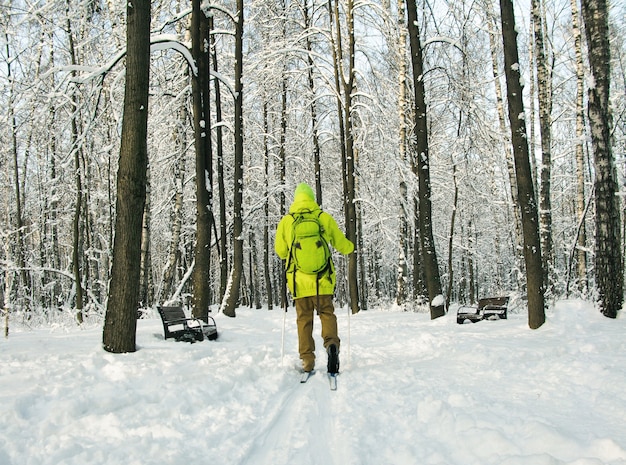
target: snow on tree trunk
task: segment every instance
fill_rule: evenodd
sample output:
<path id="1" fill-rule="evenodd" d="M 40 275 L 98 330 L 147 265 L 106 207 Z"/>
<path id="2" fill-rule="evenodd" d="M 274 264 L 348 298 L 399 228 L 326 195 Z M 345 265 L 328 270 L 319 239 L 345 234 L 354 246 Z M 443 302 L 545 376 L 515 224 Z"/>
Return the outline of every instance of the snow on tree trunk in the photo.
<path id="1" fill-rule="evenodd" d="M 532 178 L 522 96 L 522 90 L 517 43 L 517 34 L 515 26 L 513 5 L 511 0 L 500 0 L 503 41 L 507 87 L 507 96 L 509 107 L 509 116 L 518 189 L 518 198 L 521 206 L 528 302 L 528 320 L 530 329 L 538 329 L 545 321 L 545 306 L 543 288 L 543 275 L 544 271 L 542 265 L 537 206 Z"/>
<path id="2" fill-rule="evenodd" d="M 209 76 L 210 64 L 210 50 L 206 45 L 209 41 L 209 25 L 208 18 L 202 9 L 200 0 L 193 0 L 192 5 L 191 33 L 192 41 L 192 54 L 197 65 L 198 71 L 192 78 L 193 113 L 195 150 L 196 220 L 196 227 L 195 262 L 193 276 L 193 316 L 208 322 L 208 312 L 210 301 L 210 255 L 212 211 L 211 199 L 212 193 L 212 156 L 211 137 Z"/>
<path id="3" fill-rule="evenodd" d="M 417 6 L 415 0 L 407 0 L 408 26 L 411 49 L 411 57 L 415 98 L 415 127 L 416 145 L 412 163 L 413 172 L 418 177 L 419 187 L 419 227 L 421 256 L 423 264 L 430 308 L 431 320 L 445 315 L 445 300 L 439 305 L 434 305 L 435 297 L 442 295 L 442 289 L 433 234 L 429 156 L 427 114 L 425 100 L 425 90 L 423 76 L 423 53 L 417 23 Z"/>
<path id="4" fill-rule="evenodd" d="M 620 207 L 617 195 L 618 188 L 611 144 L 611 115 L 609 105 L 610 75 L 610 57 L 608 9 L 606 0 L 582 0 L 582 6 L 588 49 L 588 56 L 593 81 L 588 89 L 588 112 L 595 166 L 595 201 L 596 211 L 595 220 L 596 224 L 595 269 L 600 311 L 607 317 L 615 318 L 622 306 L 623 298 L 623 265 L 620 223 Z"/>
<path id="5" fill-rule="evenodd" d="M 240 286 L 243 273 L 243 178 L 243 83 L 242 79 L 243 69 L 243 43 L 244 9 L 243 0 L 237 0 L 237 17 L 235 37 L 235 106 L 234 137 L 235 141 L 234 154 L 233 223 L 233 267 L 228 289 L 222 304 L 222 311 L 226 316 L 235 317 L 240 290 Z"/>

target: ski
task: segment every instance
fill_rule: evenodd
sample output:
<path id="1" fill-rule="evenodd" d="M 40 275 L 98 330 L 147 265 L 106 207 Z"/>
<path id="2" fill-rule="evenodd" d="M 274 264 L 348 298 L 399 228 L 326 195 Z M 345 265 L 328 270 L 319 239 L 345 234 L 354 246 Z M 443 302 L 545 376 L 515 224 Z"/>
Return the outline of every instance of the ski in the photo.
<path id="1" fill-rule="evenodd" d="M 330 390 L 335 391 L 337 390 L 337 377 L 338 373 L 328 373 L 329 382 L 330 388 Z"/>
<path id="2" fill-rule="evenodd" d="M 314 371 L 304 372 L 304 370 L 301 374 L 300 383 L 306 383 L 309 379 L 314 373 Z"/>

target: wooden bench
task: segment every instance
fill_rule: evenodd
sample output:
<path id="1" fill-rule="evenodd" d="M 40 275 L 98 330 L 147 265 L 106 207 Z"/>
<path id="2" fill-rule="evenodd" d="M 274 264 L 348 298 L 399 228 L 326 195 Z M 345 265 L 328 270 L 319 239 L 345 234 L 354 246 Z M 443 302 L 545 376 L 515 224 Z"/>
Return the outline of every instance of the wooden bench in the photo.
<path id="1" fill-rule="evenodd" d="M 218 337 L 217 327 L 213 318 L 209 316 L 208 323 L 196 318 L 191 317 L 187 317 L 182 307 L 176 306 L 159 306 L 157 309 L 162 320 L 165 339 L 173 338 L 179 341 L 193 342 L 197 341 L 201 341 L 205 339 L 214 340 Z"/>
<path id="2" fill-rule="evenodd" d="M 463 306 L 458 309 L 457 314 L 457 323 L 462 325 L 465 321 L 469 321 L 473 323 L 483 320 L 492 320 L 507 319 L 507 310 L 509 298 L 507 295 L 503 297 L 492 297 L 479 299 L 477 307 L 473 307 Z"/>

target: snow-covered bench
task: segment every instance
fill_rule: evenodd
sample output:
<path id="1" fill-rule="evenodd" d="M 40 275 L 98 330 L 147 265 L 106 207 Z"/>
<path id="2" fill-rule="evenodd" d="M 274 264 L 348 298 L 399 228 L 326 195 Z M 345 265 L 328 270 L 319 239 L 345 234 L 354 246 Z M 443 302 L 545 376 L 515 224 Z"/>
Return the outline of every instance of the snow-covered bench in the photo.
<path id="1" fill-rule="evenodd" d="M 217 327 L 213 318 L 209 316 L 208 323 L 196 318 L 191 317 L 187 317 L 182 307 L 176 306 L 159 306 L 157 309 L 162 320 L 165 339 L 169 338 L 173 338 L 179 341 L 193 342 L 197 341 L 201 341 L 205 339 L 214 340 L 218 337 Z"/>
<path id="2" fill-rule="evenodd" d="M 508 295 L 504 297 L 492 297 L 479 299 L 477 307 L 461 306 L 457 312 L 457 323 L 462 325 L 465 321 L 476 322 L 486 319 L 490 320 L 507 319 L 507 310 L 509 299 Z"/>

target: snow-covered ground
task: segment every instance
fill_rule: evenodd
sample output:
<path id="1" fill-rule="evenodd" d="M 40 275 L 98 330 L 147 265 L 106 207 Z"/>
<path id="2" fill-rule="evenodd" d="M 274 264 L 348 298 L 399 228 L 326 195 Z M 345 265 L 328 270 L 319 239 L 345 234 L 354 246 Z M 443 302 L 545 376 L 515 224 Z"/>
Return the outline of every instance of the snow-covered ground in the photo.
<path id="1" fill-rule="evenodd" d="M 237 319 L 216 315 L 220 336 L 219 341 L 190 344 L 164 340 L 159 318 L 138 321 L 138 352 L 114 356 L 101 350 L 101 328 L 21 330 L 15 326 L 9 338 L 0 340 L 0 465 L 84 465 L 88 464 L 133 465 L 249 464 L 260 465 L 454 465 L 587 465 L 626 464 L 626 320 L 621 313 L 616 321 L 603 318 L 588 302 L 562 301 L 549 311 L 547 323 L 537 331 L 529 330 L 525 314 L 512 314 L 508 320 L 457 325 L 453 314 L 431 322 L 426 314 L 374 309 L 349 317 L 345 309 L 339 310 L 342 365 L 338 391 L 330 392 L 324 371 L 325 357 L 318 337 L 318 372 L 304 385 L 298 383 L 294 310 L 287 312 L 284 356 L 281 363 L 282 311 L 239 309 Z"/>

